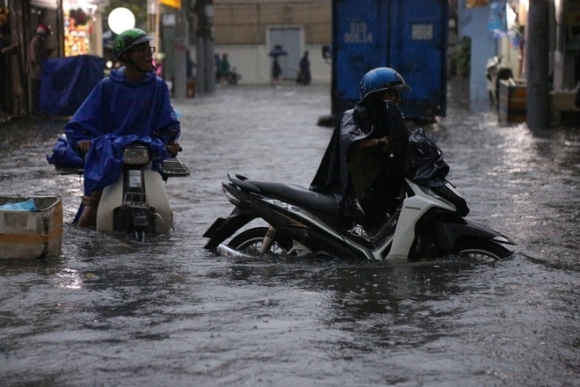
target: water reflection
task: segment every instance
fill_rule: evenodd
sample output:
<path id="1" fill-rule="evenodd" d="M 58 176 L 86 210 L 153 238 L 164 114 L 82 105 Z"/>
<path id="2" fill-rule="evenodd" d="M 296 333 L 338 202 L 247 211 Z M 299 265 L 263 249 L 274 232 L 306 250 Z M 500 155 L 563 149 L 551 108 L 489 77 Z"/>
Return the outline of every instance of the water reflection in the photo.
<path id="1" fill-rule="evenodd" d="M 82 287 L 83 283 L 81 276 L 76 270 L 68 268 L 64 268 L 62 271 L 56 274 L 57 280 L 57 287 L 61 288 L 72 289 L 79 289 Z M 92 276 L 92 273 L 88 273 L 87 277 L 88 276 Z"/>
<path id="2" fill-rule="evenodd" d="M 233 263 L 230 269 L 229 279 L 233 285 L 273 286 L 282 285 L 302 288 L 312 294 L 323 295 L 327 309 L 323 321 L 331 325 L 341 323 L 341 329 L 349 329 L 349 325 L 380 315 L 387 319 L 395 319 L 399 314 L 401 304 L 445 298 L 459 291 L 449 284 L 457 277 L 467 278 L 482 267 L 451 258 L 445 261 L 416 263 L 373 263 L 365 264 L 336 260 L 330 265 L 326 264 L 324 269 L 317 261 L 289 259 L 284 263 L 276 262 L 268 263 L 264 261 L 259 264 L 248 262 L 242 264 Z M 489 268 L 494 266 L 483 266 Z"/>

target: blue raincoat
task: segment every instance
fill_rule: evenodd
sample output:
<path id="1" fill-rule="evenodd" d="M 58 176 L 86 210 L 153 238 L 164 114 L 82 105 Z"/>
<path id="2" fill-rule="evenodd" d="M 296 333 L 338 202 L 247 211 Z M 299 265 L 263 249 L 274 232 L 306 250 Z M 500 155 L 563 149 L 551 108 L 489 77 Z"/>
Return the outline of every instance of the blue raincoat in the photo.
<path id="1" fill-rule="evenodd" d="M 144 143 L 151 148 L 153 156 L 158 162 L 153 164 L 159 166 L 161 160 L 169 157 L 164 145 L 178 140 L 180 133 L 180 125 L 170 101 L 168 89 L 164 81 L 152 72 L 147 73 L 143 80 L 135 82 L 129 80 L 124 76 L 124 67 L 110 72 L 110 77 L 101 80 L 65 126 L 65 132 L 70 148 L 76 149 L 77 142 L 90 139 L 92 143 L 84 162 L 84 190 L 87 195 L 115 182 L 122 171 L 122 154 L 125 146 L 135 142 Z"/>

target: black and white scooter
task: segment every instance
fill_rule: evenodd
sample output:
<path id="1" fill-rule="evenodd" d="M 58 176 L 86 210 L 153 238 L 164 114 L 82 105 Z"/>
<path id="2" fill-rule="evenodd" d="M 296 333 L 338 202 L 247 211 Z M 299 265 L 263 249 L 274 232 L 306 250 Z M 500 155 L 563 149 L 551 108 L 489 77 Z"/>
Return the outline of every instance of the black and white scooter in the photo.
<path id="1" fill-rule="evenodd" d="M 514 244 L 509 238 L 495 231 L 464 219 L 469 210 L 465 201 L 452 184 L 448 182 L 441 187 L 429 188 L 418 185 L 406 179 L 406 194 L 398 210 L 375 235 L 347 228 L 333 196 L 315 192 L 299 186 L 272 182 L 254 181 L 240 175 L 228 175 L 229 181 L 222 184 L 226 197 L 235 207 L 228 218 L 218 218 L 203 236 L 210 239 L 204 247 L 225 256 L 250 256 L 264 254 L 304 257 L 321 254 L 344 258 L 375 260 L 417 260 L 432 259 L 452 255 L 466 256 L 480 260 L 500 260 L 513 254 L 504 244 Z M 257 218 L 267 222 L 267 227 L 242 228 Z M 240 232 L 226 243 L 222 243 L 236 233 Z"/>

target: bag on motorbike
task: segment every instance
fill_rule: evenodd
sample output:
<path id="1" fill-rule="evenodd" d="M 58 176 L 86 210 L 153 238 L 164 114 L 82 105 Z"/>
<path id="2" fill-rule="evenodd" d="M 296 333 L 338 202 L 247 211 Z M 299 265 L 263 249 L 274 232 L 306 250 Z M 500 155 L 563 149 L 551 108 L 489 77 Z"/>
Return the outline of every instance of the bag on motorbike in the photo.
<path id="1" fill-rule="evenodd" d="M 449 165 L 444 161 L 442 152 L 432 140 L 427 137 L 422 129 L 417 129 L 409 136 L 405 164 L 405 171 L 406 177 L 419 185 L 430 187 L 438 187 L 443 186 L 446 182 L 445 178 L 449 172 Z"/>

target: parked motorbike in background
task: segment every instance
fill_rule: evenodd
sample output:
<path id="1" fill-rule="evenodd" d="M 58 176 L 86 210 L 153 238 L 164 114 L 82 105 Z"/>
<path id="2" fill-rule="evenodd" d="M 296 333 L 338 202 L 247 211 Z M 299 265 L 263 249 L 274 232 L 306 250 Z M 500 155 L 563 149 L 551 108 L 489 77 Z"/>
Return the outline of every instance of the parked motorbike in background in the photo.
<path id="1" fill-rule="evenodd" d="M 490 103 L 494 108 L 499 108 L 499 103 L 500 81 L 503 80 L 507 80 L 514 84 L 513 77 L 513 73 L 511 69 L 502 65 L 502 56 L 495 56 L 488 59 L 486 65 L 485 73 L 487 81 L 487 89 Z"/>

